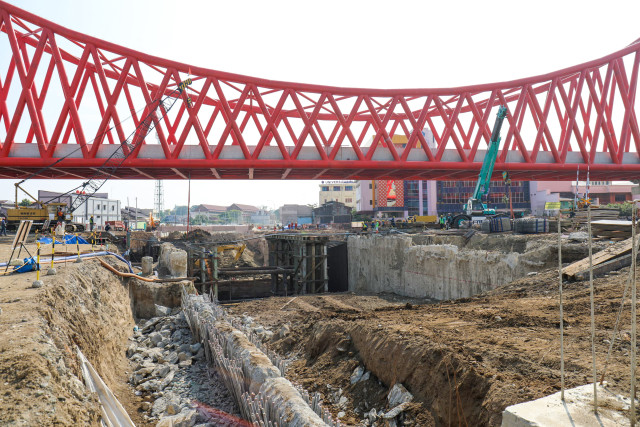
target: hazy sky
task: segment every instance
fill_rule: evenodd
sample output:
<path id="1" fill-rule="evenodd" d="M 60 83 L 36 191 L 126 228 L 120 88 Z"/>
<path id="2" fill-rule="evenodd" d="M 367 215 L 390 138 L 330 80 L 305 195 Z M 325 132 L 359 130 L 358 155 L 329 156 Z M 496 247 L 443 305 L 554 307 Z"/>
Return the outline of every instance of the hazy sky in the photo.
<path id="1" fill-rule="evenodd" d="M 144 1 L 12 0 L 13 4 L 69 28 L 147 53 L 209 68 L 272 79 L 342 86 L 392 88 L 415 87 L 447 87 L 507 80 L 545 73 L 600 57 L 626 46 L 640 36 L 640 1 L 539 1 L 531 2 L 479 1 L 333 1 L 313 2 L 291 1 Z M 211 181 L 191 182 L 191 203 L 230 204 L 234 202 L 273 207 L 288 203 L 318 203 L 318 181 Z M 111 181 L 105 187 L 112 197 L 133 203 L 137 196 L 139 207 L 152 207 L 154 181 Z M 187 204 L 187 181 L 165 181 L 165 207 Z M 67 190 L 76 186 L 76 181 L 52 181 L 32 180 L 25 185 L 29 189 Z M 13 180 L 0 180 L 0 199 L 13 199 Z M 11 54 L 6 51 L 0 51 L 0 56 Z"/>

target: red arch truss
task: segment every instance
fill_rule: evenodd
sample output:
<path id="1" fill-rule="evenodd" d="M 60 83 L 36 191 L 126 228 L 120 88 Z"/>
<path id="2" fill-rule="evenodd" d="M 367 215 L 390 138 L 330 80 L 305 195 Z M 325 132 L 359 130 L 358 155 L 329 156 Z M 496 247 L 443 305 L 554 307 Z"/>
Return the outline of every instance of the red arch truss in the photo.
<path id="1" fill-rule="evenodd" d="M 465 179 L 475 177 L 484 157 L 498 105 L 507 105 L 509 112 L 503 128 L 502 145 L 494 171 L 510 171 L 513 179 L 574 179 L 578 168 L 593 179 L 633 179 L 640 173 L 640 137 L 636 109 L 640 40 L 606 57 L 544 75 L 512 81 L 454 88 L 385 90 L 344 88 L 266 80 L 192 66 L 148 55 L 64 28 L 9 4 L 0 1 L 0 178 L 23 177 L 37 171 L 41 177 L 76 178 L 90 176 L 141 122 L 153 101 L 169 94 L 188 76 L 193 82 L 188 91 L 192 106 L 181 100 L 165 115 L 154 118 L 155 129 L 139 144 L 114 175 L 120 178 L 144 178 L 345 179 Z"/>

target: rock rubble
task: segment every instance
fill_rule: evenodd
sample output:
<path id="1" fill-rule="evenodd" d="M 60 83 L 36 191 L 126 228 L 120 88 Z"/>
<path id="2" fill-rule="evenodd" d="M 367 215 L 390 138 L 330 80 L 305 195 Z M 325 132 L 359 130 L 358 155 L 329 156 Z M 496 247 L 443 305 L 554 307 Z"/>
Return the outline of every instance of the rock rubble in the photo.
<path id="1" fill-rule="evenodd" d="M 143 412 L 145 420 L 152 422 L 157 421 L 157 426 L 224 426 L 228 418 L 229 425 L 233 425 L 239 412 L 232 397 L 216 371 L 207 364 L 202 344 L 192 342 L 192 336 L 183 314 L 179 313 L 172 315 L 152 318 L 134 330 L 126 353 L 132 365 L 132 371 L 129 381 L 143 400 L 139 410 Z"/>

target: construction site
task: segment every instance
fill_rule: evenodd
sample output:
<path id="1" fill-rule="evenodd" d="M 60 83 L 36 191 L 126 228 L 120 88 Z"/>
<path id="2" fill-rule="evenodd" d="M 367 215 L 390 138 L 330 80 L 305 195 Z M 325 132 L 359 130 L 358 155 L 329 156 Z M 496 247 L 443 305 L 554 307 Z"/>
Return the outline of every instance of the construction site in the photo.
<path id="1" fill-rule="evenodd" d="M 209 233 L 196 229 L 186 233 L 131 233 L 130 262 L 120 256 L 126 248 L 126 232 L 112 232 L 101 244 L 61 243 L 36 245 L 33 232 L 24 242 L 24 250 L 39 258 L 40 271 L 6 274 L 0 277 L 2 420 L 5 425 L 96 425 L 107 416 L 116 425 L 258 425 L 268 419 L 276 425 L 384 426 L 389 425 L 520 425 L 505 423 L 505 408 L 552 395 L 561 389 L 558 246 L 561 242 L 564 318 L 564 382 L 567 390 L 592 382 L 589 286 L 589 242 L 581 224 L 567 222 L 562 233 L 487 233 L 471 230 L 428 231 L 410 234 L 391 229 L 374 232 Z M 599 375 L 603 376 L 600 416 L 605 425 L 622 425 L 628 418 L 630 401 L 607 396 L 626 396 L 630 379 L 631 315 L 628 308 L 617 318 L 630 284 L 631 237 L 617 242 L 595 236 L 591 243 L 595 314 L 595 352 Z M 13 238 L 1 237 L 1 259 L 10 258 Z M 588 409 L 575 407 L 573 418 L 590 413 Z"/>
<path id="2" fill-rule="evenodd" d="M 220 71 L 162 58 L 77 31 L 0 0 L 0 367 L 0 424 L 10 426 L 302 427 L 561 426 L 635 426 L 640 411 L 637 390 L 637 286 L 640 129 L 637 122 L 640 39 L 609 55 L 532 77 L 512 76 L 503 82 L 432 89 L 365 89 L 279 81 Z M 157 41 L 142 21 L 128 26 L 125 17 L 143 15 L 151 22 L 173 22 L 165 8 L 139 10 L 133 1 L 131 13 L 119 17 L 130 41 L 164 52 L 172 43 Z M 206 12 L 185 11 L 189 24 L 219 11 L 209 4 Z M 221 40 L 239 30 L 205 22 Z M 178 40 L 186 53 L 198 36 Z M 40 4 L 35 9 L 58 17 L 60 12 Z M 245 21 L 247 32 L 267 33 Z M 208 59 L 199 49 L 195 59 Z"/>

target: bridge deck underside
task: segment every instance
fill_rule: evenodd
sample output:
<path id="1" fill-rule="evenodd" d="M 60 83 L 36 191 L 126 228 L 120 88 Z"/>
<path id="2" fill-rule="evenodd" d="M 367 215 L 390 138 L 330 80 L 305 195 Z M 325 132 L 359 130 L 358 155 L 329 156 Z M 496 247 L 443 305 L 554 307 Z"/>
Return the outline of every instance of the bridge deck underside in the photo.
<path id="1" fill-rule="evenodd" d="M 276 149 L 269 147 L 259 159 L 245 159 L 240 150 L 232 150 L 230 155 L 215 160 L 205 159 L 199 147 L 190 147 L 183 152 L 184 156 L 173 159 L 166 159 L 158 145 L 145 145 L 137 156 L 129 158 L 120 165 L 121 160 L 113 160 L 109 163 L 104 163 L 119 146 L 109 145 L 102 146 L 95 158 L 87 159 L 72 145 L 61 146 L 52 159 L 40 159 L 33 155 L 37 148 L 34 144 L 19 143 L 13 146 L 10 157 L 0 159 L 0 178 L 25 178 L 85 179 L 104 175 L 106 169 L 116 179 L 231 179 L 305 180 L 322 179 L 417 179 L 440 180 L 476 180 L 486 152 L 480 149 L 476 154 L 474 162 L 462 162 L 457 150 L 446 150 L 440 162 L 430 162 L 421 150 L 413 150 L 406 161 L 396 161 L 389 155 L 376 155 L 369 161 L 358 160 L 352 149 L 341 149 L 335 160 L 322 160 L 312 146 L 302 149 L 295 160 L 278 158 Z M 516 152 L 511 152 L 506 163 L 496 163 L 494 177 L 500 180 L 502 171 L 509 171 L 511 179 L 524 181 L 535 180 L 575 180 L 577 167 L 585 178 L 588 169 L 591 180 L 626 180 L 637 179 L 640 174 L 640 159 L 636 153 L 626 153 L 619 164 L 613 163 L 610 157 L 604 153 L 596 155 L 596 163 L 587 166 L 583 163 L 580 153 L 570 151 L 564 164 L 555 164 L 548 153 L 539 153 L 538 163 L 529 164 Z M 54 162 L 65 156 L 58 164 Z"/>

